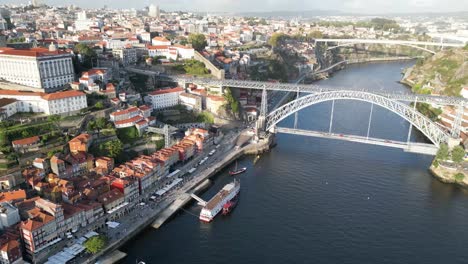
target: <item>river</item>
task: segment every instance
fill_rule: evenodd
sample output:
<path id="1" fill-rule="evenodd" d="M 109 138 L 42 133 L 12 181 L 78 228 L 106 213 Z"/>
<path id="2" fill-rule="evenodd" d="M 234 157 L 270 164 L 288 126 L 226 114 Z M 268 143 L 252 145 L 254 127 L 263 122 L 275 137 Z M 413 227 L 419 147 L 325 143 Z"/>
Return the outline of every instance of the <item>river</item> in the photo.
<path id="1" fill-rule="evenodd" d="M 129 255 L 122 263 L 134 264 L 136 259 L 151 263 L 224 263 L 229 264 L 252 263 L 426 263 L 468 263 L 468 252 L 465 247 L 468 243 L 468 192 L 455 186 L 441 183 L 432 177 L 427 170 L 433 157 L 407 153 L 402 150 L 363 144 L 280 134 L 277 138 L 277 146 L 261 157 L 254 166 L 252 156 L 247 156 L 239 160 L 239 164 L 248 167 L 248 171 L 240 176 L 241 184 L 241 194 L 239 204 L 228 217 L 218 216 L 212 224 L 201 224 L 197 218 L 201 208 L 194 203 L 159 230 L 149 228 L 121 249 Z M 401 77 L 401 69 L 410 66 L 411 62 L 376 63 L 351 66 L 318 83 L 329 86 L 350 87 L 395 91 L 403 91 L 407 88 L 397 82 Z M 333 132 L 365 135 L 367 131 L 370 105 L 362 102 L 348 101 L 335 101 Z M 409 124 L 395 114 L 376 106 L 373 112 L 370 136 L 384 139 L 405 141 L 408 133 Z M 303 109 L 299 114 L 298 128 L 328 131 L 331 103 L 327 102 Z M 201 196 L 207 200 L 232 179 L 226 169 L 218 175 L 213 186 Z M 292 126 L 293 120 L 292 116 L 282 122 L 280 126 Z M 413 140 L 422 140 L 417 132 L 413 134 Z"/>

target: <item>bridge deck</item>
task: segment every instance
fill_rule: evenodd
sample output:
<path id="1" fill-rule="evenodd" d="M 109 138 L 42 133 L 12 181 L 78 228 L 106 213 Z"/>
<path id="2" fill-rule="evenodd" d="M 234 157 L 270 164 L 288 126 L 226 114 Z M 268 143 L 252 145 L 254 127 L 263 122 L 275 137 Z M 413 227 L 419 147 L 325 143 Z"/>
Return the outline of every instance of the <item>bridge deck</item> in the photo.
<path id="1" fill-rule="evenodd" d="M 335 139 L 346 141 L 362 143 L 383 146 L 397 148 L 402 149 L 407 152 L 417 153 L 421 154 L 430 155 L 435 155 L 438 149 L 435 145 L 422 143 L 418 143 L 410 142 L 409 144 L 406 142 L 397 141 L 375 138 L 352 135 L 331 133 L 317 131 L 297 129 L 281 127 L 277 127 L 275 132 L 290 134 L 322 138 Z"/>

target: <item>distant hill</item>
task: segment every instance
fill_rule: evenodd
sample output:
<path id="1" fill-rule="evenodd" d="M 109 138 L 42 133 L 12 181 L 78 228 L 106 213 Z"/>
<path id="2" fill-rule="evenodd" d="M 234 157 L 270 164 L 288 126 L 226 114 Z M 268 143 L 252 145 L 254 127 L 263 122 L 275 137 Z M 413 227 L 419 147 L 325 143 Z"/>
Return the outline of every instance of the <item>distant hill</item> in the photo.
<path id="1" fill-rule="evenodd" d="M 439 52 L 433 56 L 424 60 L 420 59 L 415 66 L 407 70 L 402 81 L 403 82 L 411 86 L 413 91 L 417 93 L 450 95 L 451 96 L 460 96 L 460 92 L 463 87 L 468 86 L 468 46 L 464 48 L 452 49 Z"/>

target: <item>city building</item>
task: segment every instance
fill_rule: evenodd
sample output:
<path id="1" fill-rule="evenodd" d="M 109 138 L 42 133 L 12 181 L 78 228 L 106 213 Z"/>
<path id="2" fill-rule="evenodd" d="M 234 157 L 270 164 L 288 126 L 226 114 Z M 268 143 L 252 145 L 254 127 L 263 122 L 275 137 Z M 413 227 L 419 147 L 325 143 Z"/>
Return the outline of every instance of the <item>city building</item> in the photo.
<path id="1" fill-rule="evenodd" d="M 18 101 L 16 99 L 12 98 L 0 98 L 0 121 L 6 120 L 8 118 L 16 113 L 18 109 L 17 104 Z"/>
<path id="2" fill-rule="evenodd" d="M 14 150 L 18 152 L 23 153 L 34 151 L 37 151 L 39 147 L 41 142 L 39 137 L 38 136 L 34 136 L 32 137 L 26 138 L 12 141 L 12 146 Z"/>
<path id="3" fill-rule="evenodd" d="M 11 90 L 0 90 L 0 98 L 7 98 L 16 99 L 18 102 L 16 112 L 25 112 L 44 113 L 48 115 L 55 114 L 60 114 L 69 115 L 77 113 L 82 109 L 87 107 L 86 94 L 80 91 L 71 91 L 57 92 L 48 94 L 35 92 L 27 92 Z"/>
<path id="4" fill-rule="evenodd" d="M 137 60 L 137 49 L 130 47 L 122 47 L 124 48 L 119 48 L 111 50 L 114 56 L 114 57 L 118 58 L 120 63 L 124 66 L 132 65 L 136 64 Z"/>
<path id="5" fill-rule="evenodd" d="M 6 202 L 1 202 L 0 205 L 0 230 L 2 230 L 6 228 L 16 224 L 20 222 L 19 210 L 15 206 L 10 203 Z"/>
<path id="6" fill-rule="evenodd" d="M 26 255 L 31 261 L 35 261 L 35 254 L 61 240 L 60 236 L 63 236 L 65 226 L 64 219 L 64 214 L 62 206 L 43 199 L 38 197 L 37 197 L 24 201 L 18 204 L 18 209 L 20 210 L 20 214 L 28 219 L 21 222 L 19 227 L 22 240 L 23 240 Z"/>
<path id="7" fill-rule="evenodd" d="M 149 93 L 147 101 L 151 102 L 152 108 L 156 110 L 161 109 L 167 108 L 175 106 L 179 104 L 179 95 L 184 91 L 181 87 L 177 87 L 175 88 L 171 88 L 163 89 L 152 92 Z"/>
<path id="8" fill-rule="evenodd" d="M 56 50 L 52 43 L 48 49 L 44 48 L 17 49 L 6 47 L 0 48 L 0 78 L 6 81 L 35 88 L 40 88 L 47 92 L 55 91 L 74 80 L 74 70 L 72 62 L 72 54 L 62 51 Z"/>
<path id="9" fill-rule="evenodd" d="M 101 88 L 101 84 L 103 85 L 107 84 L 111 77 L 111 70 L 106 68 L 94 68 L 90 70 L 82 73 L 82 75 L 79 79 L 79 83 L 83 85 L 86 89 L 91 90 L 89 91 L 99 92 Z"/>
<path id="10" fill-rule="evenodd" d="M 148 15 L 151 17 L 156 18 L 160 18 L 160 13 L 159 6 L 157 5 L 152 4 L 149 6 L 149 10 Z"/>
<path id="11" fill-rule="evenodd" d="M 218 113 L 223 106 L 227 104 L 227 102 L 225 98 L 221 96 L 211 95 L 210 95 L 206 97 L 206 110 L 212 112 L 210 113 L 218 114 Z"/>
<path id="12" fill-rule="evenodd" d="M 184 92 L 179 95 L 180 104 L 185 106 L 188 110 L 199 111 L 203 110 L 202 109 L 202 101 L 201 97 L 193 94 L 187 93 Z"/>
<path id="13" fill-rule="evenodd" d="M 69 146 L 70 152 L 74 153 L 83 152 L 87 152 L 89 147 L 90 146 L 92 142 L 92 138 L 91 135 L 84 133 L 81 134 L 72 139 L 68 142 Z"/>
<path id="14" fill-rule="evenodd" d="M 155 46 L 171 46 L 171 41 L 170 41 L 164 37 L 161 37 L 157 36 L 152 39 L 152 45 Z"/>

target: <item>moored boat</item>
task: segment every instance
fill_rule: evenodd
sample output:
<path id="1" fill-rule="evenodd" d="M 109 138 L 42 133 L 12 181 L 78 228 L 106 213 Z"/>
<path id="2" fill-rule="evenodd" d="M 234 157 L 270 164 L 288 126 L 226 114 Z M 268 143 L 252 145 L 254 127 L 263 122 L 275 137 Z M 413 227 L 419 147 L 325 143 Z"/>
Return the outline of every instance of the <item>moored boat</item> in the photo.
<path id="1" fill-rule="evenodd" d="M 229 171 L 229 174 L 232 175 L 237 175 L 242 173 L 246 171 L 247 169 L 248 168 L 244 167 L 238 169 L 237 166 L 237 162 L 236 160 L 236 165 L 234 170 L 233 171 Z"/>
<path id="2" fill-rule="evenodd" d="M 223 215 L 228 215 L 234 208 L 237 205 L 238 201 L 238 195 L 236 195 L 233 199 L 229 201 L 225 204 L 224 204 L 222 212 Z"/>
<path id="3" fill-rule="evenodd" d="M 240 190 L 240 181 L 236 180 L 230 183 L 225 185 L 213 198 L 208 201 L 202 209 L 200 213 L 199 219 L 204 222 L 208 223 L 212 221 L 217 214 L 223 209 L 224 205 L 233 200 L 239 194 Z"/>

